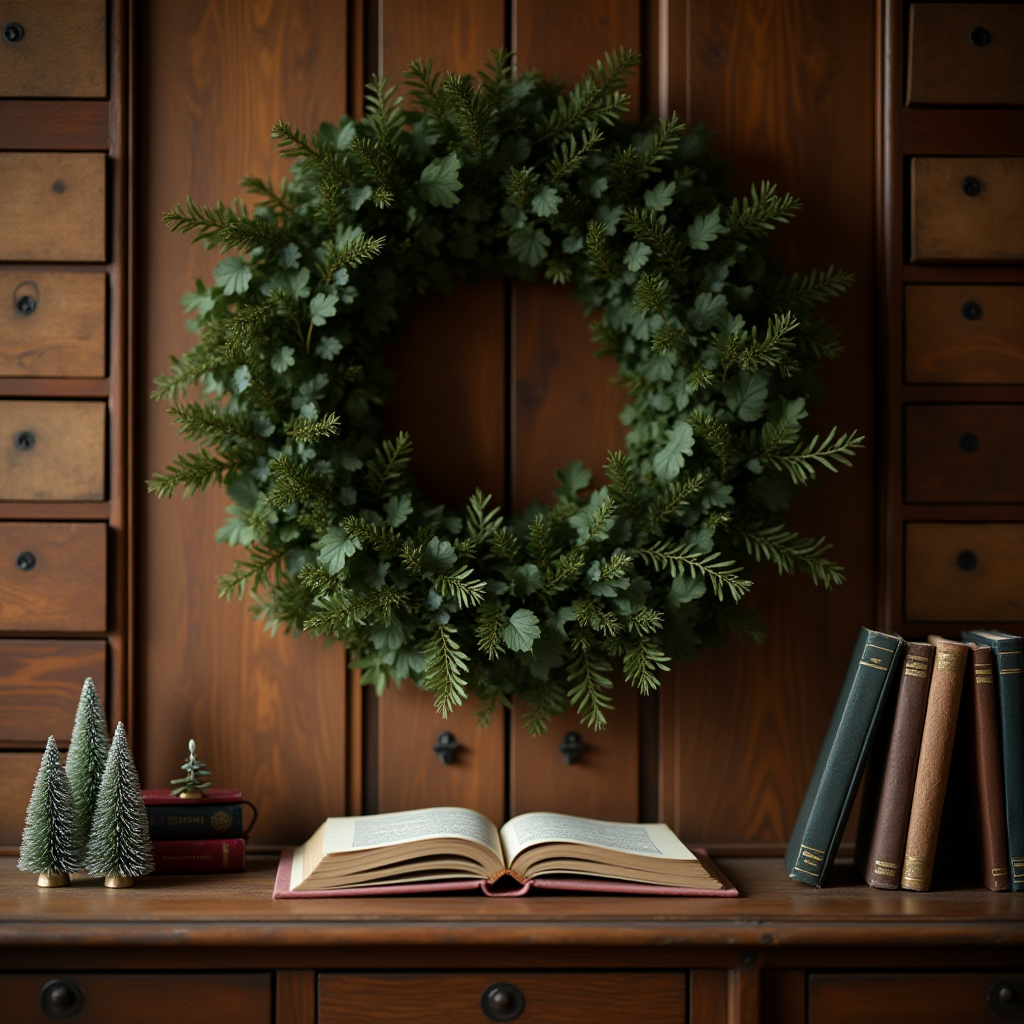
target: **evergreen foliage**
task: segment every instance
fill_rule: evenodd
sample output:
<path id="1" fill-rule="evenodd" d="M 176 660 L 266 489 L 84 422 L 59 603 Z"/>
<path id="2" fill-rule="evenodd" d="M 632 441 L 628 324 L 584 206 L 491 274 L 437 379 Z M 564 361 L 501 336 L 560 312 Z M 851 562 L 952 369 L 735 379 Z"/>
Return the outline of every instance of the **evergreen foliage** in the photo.
<path id="1" fill-rule="evenodd" d="M 207 781 L 199 781 L 199 777 L 205 777 L 211 774 L 206 768 L 206 763 L 198 759 L 196 755 L 197 747 L 194 739 L 190 739 L 188 745 L 189 755 L 186 761 L 181 767 L 185 772 L 184 777 L 170 781 L 174 788 L 170 791 L 172 796 L 178 796 L 182 794 L 195 794 L 202 795 L 201 791 L 212 784 Z"/>
<path id="2" fill-rule="evenodd" d="M 88 836 L 109 750 L 109 742 L 105 716 L 91 676 L 84 681 L 66 760 L 66 770 L 78 815 L 85 837 Z"/>
<path id="3" fill-rule="evenodd" d="M 73 873 L 81 868 L 84 842 L 84 837 L 69 783 L 54 737 L 49 736 L 27 810 L 18 866 L 23 871 L 56 875 Z"/>
<path id="4" fill-rule="evenodd" d="M 432 693 L 442 714 L 474 695 L 484 715 L 518 694 L 533 732 L 569 703 L 591 727 L 605 723 L 615 668 L 645 693 L 656 687 L 670 661 L 736 633 L 759 639 L 757 620 L 741 602 L 751 586 L 742 562 L 752 557 L 785 573 L 801 570 L 828 588 L 843 579 L 824 539 L 799 537 L 785 525 L 795 489 L 848 462 L 863 440 L 852 432 L 803 437 L 818 362 L 839 355 L 838 341 L 809 310 L 846 289 L 851 278 L 832 269 L 789 277 L 765 257 L 768 235 L 798 212 L 799 202 L 764 182 L 742 198 L 730 198 L 704 130 L 685 130 L 674 117 L 644 125 L 624 124 L 625 82 L 639 58 L 623 50 L 606 56 L 568 93 L 536 73 L 514 74 L 510 54 L 497 51 L 479 77 L 437 74 L 427 61 L 408 70 L 410 105 L 379 77 L 367 86 L 366 117 L 327 124 L 308 136 L 281 122 L 272 133 L 292 172 L 280 189 L 246 178 L 256 206 L 176 207 L 167 223 L 209 246 L 236 250 L 182 300 L 198 342 L 155 383 L 183 434 L 203 447 L 177 459 L 149 485 L 160 496 L 224 484 L 232 503 L 217 539 L 247 549 L 220 586 L 223 596 L 250 594 L 267 625 L 344 640 L 369 686 L 409 678 Z M 461 513 L 427 503 L 408 472 L 413 441 L 405 434 L 383 439 L 377 411 L 387 397 L 386 343 L 401 331 L 400 310 L 411 298 L 486 274 L 574 285 L 584 309 L 601 311 L 594 333 L 599 352 L 615 357 L 626 392 L 627 451 L 608 454 L 608 486 L 593 487 L 591 472 L 575 462 L 560 473 L 554 504 L 508 517 L 479 492 Z"/>
<path id="5" fill-rule="evenodd" d="M 134 878 L 151 873 L 154 869 L 153 852 L 149 834 L 148 819 L 142 799 L 138 775 L 127 739 L 123 723 L 119 722 L 115 730 L 102 780 L 86 850 L 85 865 L 90 874 Z"/>

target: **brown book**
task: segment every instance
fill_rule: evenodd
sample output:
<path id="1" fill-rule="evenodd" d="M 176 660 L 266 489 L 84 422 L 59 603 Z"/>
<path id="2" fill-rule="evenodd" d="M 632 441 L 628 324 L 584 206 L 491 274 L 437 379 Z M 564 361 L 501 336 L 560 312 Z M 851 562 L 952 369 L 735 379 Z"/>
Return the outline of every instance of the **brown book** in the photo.
<path id="1" fill-rule="evenodd" d="M 948 778 L 964 676 L 969 650 L 965 644 L 930 635 L 929 640 L 936 648 L 910 815 L 901 880 L 902 889 L 927 890 L 931 885 L 937 842 Z"/>
<path id="2" fill-rule="evenodd" d="M 967 678 L 971 699 L 963 705 L 971 718 L 973 803 L 975 808 L 981 839 L 981 881 L 991 891 L 1006 891 L 1010 889 L 1008 866 L 1005 809 L 996 693 L 993 681 L 993 656 L 990 648 L 972 643 Z"/>
<path id="3" fill-rule="evenodd" d="M 879 740 L 864 787 L 856 854 L 857 866 L 870 886 L 887 889 L 899 889 L 903 859 L 935 650 L 930 643 L 907 642 L 901 678 L 889 731 L 879 733 Z"/>

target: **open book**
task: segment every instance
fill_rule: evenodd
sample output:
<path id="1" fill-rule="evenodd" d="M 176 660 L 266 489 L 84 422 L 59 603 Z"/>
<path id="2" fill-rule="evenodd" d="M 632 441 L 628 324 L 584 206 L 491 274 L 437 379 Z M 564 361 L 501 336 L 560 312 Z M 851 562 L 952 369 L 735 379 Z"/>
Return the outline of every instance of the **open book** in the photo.
<path id="1" fill-rule="evenodd" d="M 528 813 L 512 818 L 499 830 L 480 813 L 455 806 L 326 820 L 304 845 L 283 855 L 274 894 L 278 898 L 308 896 L 407 893 L 479 888 L 489 896 L 518 896 L 536 888 L 666 895 L 736 895 L 735 891 L 710 863 L 685 847 L 667 825 L 614 823 L 547 812 Z"/>

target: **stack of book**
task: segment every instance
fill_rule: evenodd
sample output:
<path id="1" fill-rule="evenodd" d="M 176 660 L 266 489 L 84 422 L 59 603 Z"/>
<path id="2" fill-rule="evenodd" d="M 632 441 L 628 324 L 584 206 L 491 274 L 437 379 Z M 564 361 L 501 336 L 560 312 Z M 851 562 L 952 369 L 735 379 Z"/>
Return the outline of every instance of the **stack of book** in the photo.
<path id="1" fill-rule="evenodd" d="M 1024 891 L 1024 697 L 1021 690 L 1021 638 L 994 629 L 964 632 L 962 642 L 931 635 L 926 642 L 905 642 L 897 635 L 861 630 L 829 729 L 787 851 L 787 867 L 793 879 L 820 886 L 826 882 L 866 767 L 855 862 L 869 885 L 884 889 L 928 890 L 938 863 L 955 885 L 979 881 L 992 891 Z"/>
<path id="2" fill-rule="evenodd" d="M 213 873 L 245 871 L 245 833 L 243 829 L 243 798 L 239 790 L 207 788 L 201 798 L 185 799 L 172 795 L 171 790 L 143 790 L 142 795 L 147 812 L 157 874 Z"/>

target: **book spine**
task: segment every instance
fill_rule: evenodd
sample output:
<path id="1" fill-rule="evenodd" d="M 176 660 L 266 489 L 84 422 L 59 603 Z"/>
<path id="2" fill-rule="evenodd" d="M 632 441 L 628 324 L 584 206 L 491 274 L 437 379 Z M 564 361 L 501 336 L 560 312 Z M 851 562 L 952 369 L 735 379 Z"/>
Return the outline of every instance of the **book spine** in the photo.
<path id="1" fill-rule="evenodd" d="M 240 838 L 243 834 L 242 803 L 226 804 L 197 805 L 191 800 L 186 806 L 146 805 L 151 837 L 154 841 L 179 840 L 220 839 Z"/>
<path id="2" fill-rule="evenodd" d="M 982 882 L 991 891 L 1006 891 L 1011 886 L 1007 860 L 1006 824 L 996 696 L 993 674 L 993 654 L 989 647 L 976 647 L 971 651 L 970 674 L 974 714 L 974 749 L 973 770 L 977 812 L 980 820 L 982 855 Z"/>
<path id="3" fill-rule="evenodd" d="M 861 870 L 868 884 L 877 888 L 898 889 L 904 853 L 935 650 L 932 645 L 923 643 L 908 643 L 906 651 L 893 728 L 885 762 L 884 774 L 869 849 Z M 862 806 L 862 815 L 869 809 Z"/>
<path id="4" fill-rule="evenodd" d="M 789 876 L 795 880 L 818 886 L 823 885 L 833 862 L 864 768 L 868 751 L 903 647 L 903 641 L 899 637 L 863 630 L 853 655 L 803 806 L 787 850 L 786 862 Z"/>
<path id="5" fill-rule="evenodd" d="M 962 644 L 940 640 L 937 645 L 917 768 L 901 878 L 901 888 L 921 891 L 930 888 L 934 867 L 935 854 L 952 753 L 963 682 L 969 648 Z"/>
<path id="6" fill-rule="evenodd" d="M 245 840 L 240 838 L 218 840 L 197 840 L 153 841 L 155 875 L 241 872 L 245 870 Z"/>
<path id="7" fill-rule="evenodd" d="M 1007 838 L 1011 877 L 1011 887 L 1014 892 L 1024 891 L 1024 693 L 1022 689 L 1022 659 L 1020 638 L 1013 638 L 1008 642 L 1001 643 L 994 656 L 998 671 L 998 681 L 1002 738 L 1003 770 L 1005 789 Z"/>

